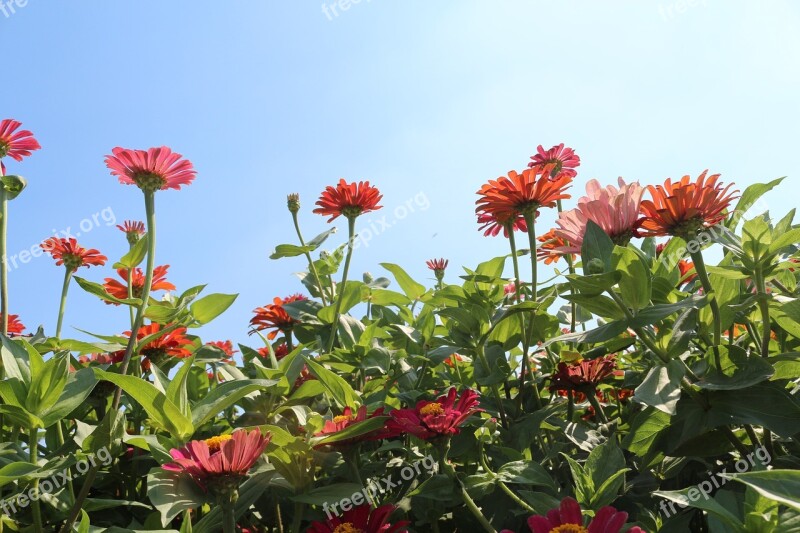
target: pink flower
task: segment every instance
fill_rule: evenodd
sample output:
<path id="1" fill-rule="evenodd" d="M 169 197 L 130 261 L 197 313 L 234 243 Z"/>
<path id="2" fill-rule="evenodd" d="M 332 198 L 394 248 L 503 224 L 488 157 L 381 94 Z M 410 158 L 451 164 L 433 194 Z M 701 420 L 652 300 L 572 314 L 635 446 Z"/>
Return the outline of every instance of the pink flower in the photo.
<path id="1" fill-rule="evenodd" d="M 5 119 L 0 122 L 0 159 L 7 156 L 21 162 L 23 158 L 31 155 L 32 151 L 40 149 L 41 147 L 37 140 L 33 137 L 32 131 L 24 130 L 17 131 L 22 124 L 12 119 Z"/>
<path id="2" fill-rule="evenodd" d="M 484 231 L 484 236 L 497 236 L 500 232 L 502 230 L 505 237 L 508 237 L 508 231 L 504 223 L 488 212 L 482 212 L 477 214 L 477 220 L 480 225 L 479 231 Z M 521 214 L 516 216 L 513 225 L 514 231 L 518 231 L 527 232 L 527 225 L 524 218 Z"/>
<path id="3" fill-rule="evenodd" d="M 574 169 L 580 166 L 580 157 L 576 154 L 572 148 L 565 147 L 564 142 L 545 151 L 542 145 L 538 145 L 537 154 L 531 157 L 532 162 L 527 165 L 531 168 L 538 167 L 543 167 L 547 165 L 553 165 L 552 171 L 554 175 L 565 175 L 571 178 L 575 177 L 578 173 Z"/>
<path id="4" fill-rule="evenodd" d="M 335 515 L 324 522 L 312 522 L 306 533 L 404 533 L 408 531 L 406 527 L 409 523 L 408 521 L 390 522 L 389 519 L 391 514 L 396 511 L 397 507 L 389 504 L 373 509 L 368 503 L 345 511 L 340 516 Z"/>
<path id="5" fill-rule="evenodd" d="M 560 214 L 554 234 L 570 243 L 560 249 L 560 253 L 580 253 L 588 221 L 591 220 L 599 226 L 618 244 L 626 244 L 633 235 L 639 216 L 639 210 L 644 191 L 637 181 L 627 185 L 623 179 L 619 178 L 619 189 L 613 186 L 601 187 L 597 180 L 591 180 L 586 184 L 587 195 L 578 200 L 578 207 Z"/>
<path id="6" fill-rule="evenodd" d="M 105 162 L 112 174 L 118 177 L 120 183 L 128 185 L 134 184 L 144 190 L 150 191 L 172 189 L 179 190 L 181 185 L 188 185 L 195 179 L 196 173 L 191 162 L 178 153 L 174 153 L 170 148 L 163 146 L 159 148 L 151 148 L 147 150 L 134 150 L 117 147 L 112 150 L 113 155 L 106 156 Z"/>
<path id="7" fill-rule="evenodd" d="M 456 403 L 457 392 L 455 386 L 449 390 L 447 395 L 441 397 L 435 401 L 419 401 L 415 408 L 393 410 L 390 414 L 392 418 L 386 424 L 386 430 L 397 435 L 410 433 L 421 439 L 426 440 L 443 436 L 451 436 L 459 433 L 459 427 L 472 415 L 482 410 L 477 408 L 478 402 L 478 394 L 472 390 L 464 390 Z"/>
<path id="8" fill-rule="evenodd" d="M 579 503 L 572 498 L 565 498 L 557 509 L 550 510 L 546 516 L 537 515 L 528 518 L 528 525 L 532 533 L 573 532 L 598 533 L 620 533 L 628 518 L 628 514 L 609 506 L 601 508 L 596 514 L 587 527 L 583 526 L 584 521 Z M 634 527 L 627 530 L 627 533 L 645 533 L 640 527 Z"/>

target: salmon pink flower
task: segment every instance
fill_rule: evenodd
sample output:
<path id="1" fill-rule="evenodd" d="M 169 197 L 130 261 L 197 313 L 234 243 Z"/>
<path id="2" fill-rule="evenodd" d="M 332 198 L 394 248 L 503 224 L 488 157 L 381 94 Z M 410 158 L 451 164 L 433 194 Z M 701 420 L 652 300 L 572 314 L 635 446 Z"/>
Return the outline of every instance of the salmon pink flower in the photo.
<path id="1" fill-rule="evenodd" d="M 289 333 L 294 326 L 300 322 L 289 315 L 283 307 L 285 304 L 307 300 L 305 296 L 297 294 L 283 299 L 276 297 L 273 301 L 273 303 L 266 306 L 257 308 L 253 311 L 255 315 L 250 322 L 254 329 L 253 331 L 259 331 L 273 329 L 268 335 L 268 339 L 272 340 L 276 337 L 279 331 L 285 334 Z"/>
<path id="2" fill-rule="evenodd" d="M 390 523 L 388 518 L 398 509 L 394 505 L 388 504 L 377 508 L 373 510 L 368 503 L 343 512 L 340 516 L 336 514 L 325 522 L 312 522 L 306 533 L 407 533 L 407 525 L 411 522 L 405 521 Z"/>
<path id="3" fill-rule="evenodd" d="M 731 191 L 732 183 L 725 187 L 719 181 L 719 173 L 707 177 L 707 169 L 694 181 L 687 175 L 677 182 L 667 179 L 663 185 L 647 187 L 653 200 L 644 200 L 641 205 L 642 218 L 638 223 L 637 231 L 640 236 L 678 236 L 688 240 L 702 230 L 713 226 L 725 219 L 728 207 L 737 196 L 738 190 Z"/>
<path id="4" fill-rule="evenodd" d="M 107 156 L 105 160 L 107 167 L 111 170 L 111 174 L 118 177 L 120 183 L 128 185 L 136 185 L 145 192 L 152 192 L 157 190 L 180 189 L 181 185 L 190 185 L 196 176 L 196 172 L 191 162 L 180 154 L 172 152 L 170 148 L 163 146 L 159 148 L 151 148 L 147 150 L 134 150 L 117 147 L 112 150 L 112 155 Z"/>
<path id="5" fill-rule="evenodd" d="M 509 235 L 507 223 L 497 219 L 494 215 L 488 212 L 482 212 L 477 214 L 478 222 L 480 224 L 479 231 L 484 231 L 484 236 L 496 236 L 500 233 L 501 229 L 506 239 Z M 522 215 L 517 215 L 511 225 L 514 231 L 518 231 L 527 232 L 527 223 Z"/>
<path id="6" fill-rule="evenodd" d="M 593 394 L 596 387 L 601 381 L 614 374 L 616 369 L 616 358 L 612 355 L 589 360 L 580 360 L 572 363 L 562 362 L 558 364 L 557 371 L 552 377 L 551 391 L 560 390 L 582 392 L 588 394 Z"/>
<path id="7" fill-rule="evenodd" d="M 542 145 L 538 145 L 537 154 L 531 157 L 532 162 L 527 165 L 531 168 L 550 166 L 552 175 L 564 175 L 573 178 L 577 175 L 576 167 L 580 166 L 580 157 L 576 154 L 572 148 L 565 147 L 564 142 L 545 151 Z"/>
<path id="8" fill-rule="evenodd" d="M 8 333 L 11 335 L 20 335 L 25 331 L 25 327 L 19 320 L 19 316 L 14 314 L 9 314 L 8 319 Z M 0 321 L 3 319 L 2 315 L 0 315 Z"/>
<path id="9" fill-rule="evenodd" d="M 348 406 L 343 409 L 342 415 L 335 416 L 332 420 L 326 420 L 321 431 L 316 433 L 314 437 L 329 437 L 343 431 L 353 425 L 371 419 L 384 416 L 383 408 L 380 408 L 368 415 L 366 406 L 363 405 L 354 412 L 352 408 Z M 362 442 L 379 440 L 394 435 L 389 435 L 384 429 L 380 429 L 345 440 L 336 442 L 333 446 L 349 446 L 356 443 Z"/>
<path id="10" fill-rule="evenodd" d="M 628 518 L 628 514 L 609 506 L 601 508 L 587 526 L 583 525 L 584 521 L 579 503 L 572 498 L 565 498 L 561 503 L 558 509 L 554 509 L 548 512 L 546 516 L 537 515 L 529 518 L 527 523 L 532 533 L 620 533 Z M 638 527 L 629 528 L 626 533 L 647 533 Z"/>
<path id="11" fill-rule="evenodd" d="M 202 441 L 191 441 L 184 448 L 170 450 L 170 454 L 175 462 L 163 465 L 162 468 L 167 471 L 181 473 L 190 476 L 196 484 L 204 490 L 219 494 L 235 491 L 261 456 L 272 438 L 268 433 L 265 437 L 259 430 L 248 431 L 239 429 L 232 434 L 215 437 Z"/>
<path id="12" fill-rule="evenodd" d="M 501 177 L 496 180 L 491 180 L 477 192 L 480 198 L 476 202 L 476 214 L 487 213 L 493 216 L 499 223 L 504 224 L 512 220 L 516 221 L 519 215 L 534 214 L 542 207 L 555 207 L 558 200 L 571 198 L 565 191 L 570 186 L 571 178 L 563 174 L 551 178 L 552 165 L 545 166 L 528 169 L 520 173 L 512 171 L 506 176 Z"/>
<path id="13" fill-rule="evenodd" d="M 95 249 L 87 249 L 79 246 L 75 238 L 64 239 L 52 237 L 43 242 L 40 246 L 45 252 L 50 253 L 55 260 L 57 266 L 65 265 L 71 272 L 75 272 L 79 267 L 103 266 L 108 258 Z"/>
<path id="14" fill-rule="evenodd" d="M 128 269 L 118 269 L 117 272 L 123 283 L 113 278 L 105 278 L 104 289 L 111 295 L 119 299 L 128 299 Z M 177 289 L 174 285 L 166 280 L 167 271 L 170 265 L 162 265 L 154 268 L 151 292 L 162 290 L 171 291 Z M 145 276 L 141 268 L 134 268 L 131 279 L 132 294 L 134 298 L 141 298 L 145 282 Z M 119 305 L 112 302 L 105 302 L 110 304 Z"/>
<path id="15" fill-rule="evenodd" d="M 31 132 L 27 130 L 23 130 L 17 131 L 22 124 L 12 119 L 5 119 L 0 122 L 0 159 L 7 156 L 19 162 L 25 157 L 30 156 L 32 151 L 40 149 L 40 145 Z"/>
<path id="16" fill-rule="evenodd" d="M 331 222 L 341 215 L 351 219 L 358 217 L 362 214 L 378 210 L 382 208 L 379 204 L 382 196 L 377 188 L 370 185 L 369 181 L 355 182 L 348 184 L 343 178 L 335 187 L 327 186 L 316 203 L 318 207 L 312 212 L 325 216 L 330 216 L 327 222 Z"/>
<path id="17" fill-rule="evenodd" d="M 478 394 L 474 391 L 469 389 L 462 392 L 456 404 L 457 392 L 454 386 L 447 394 L 434 401 L 419 401 L 414 408 L 400 409 L 390 412 L 391 419 L 387 422 L 386 429 L 395 434 L 411 433 L 421 439 L 426 440 L 442 437 L 448 437 L 459 433 L 459 427 L 472 415 L 480 411 L 477 407 L 478 403 Z"/>
<path id="18" fill-rule="evenodd" d="M 564 253 L 580 253 L 588 221 L 592 221 L 602 228 L 616 244 L 626 245 L 635 234 L 644 190 L 636 181 L 627 185 L 623 179 L 619 178 L 619 188 L 610 185 L 603 188 L 596 179 L 590 180 L 586 187 L 587 195 L 579 199 L 577 208 L 561 213 L 557 221 L 558 228 L 554 230 L 556 236 L 570 243 L 558 249 Z"/>

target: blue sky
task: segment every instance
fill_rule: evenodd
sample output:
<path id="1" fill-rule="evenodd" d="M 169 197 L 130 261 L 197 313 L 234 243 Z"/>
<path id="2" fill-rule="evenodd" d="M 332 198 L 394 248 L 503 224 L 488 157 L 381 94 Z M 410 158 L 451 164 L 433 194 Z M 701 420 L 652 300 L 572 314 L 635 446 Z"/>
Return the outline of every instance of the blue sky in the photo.
<path id="1" fill-rule="evenodd" d="M 418 279 L 433 283 L 424 259 L 443 256 L 451 259 L 450 280 L 458 269 L 507 252 L 505 240 L 482 238 L 473 216 L 474 193 L 484 181 L 523 167 L 537 146 L 564 142 L 576 149 L 583 161 L 573 194 L 579 196 L 590 177 L 611 184 L 619 176 L 649 184 L 709 168 L 740 187 L 788 174 L 785 184 L 765 199 L 773 211 L 784 212 L 795 205 L 800 78 L 799 6 L 788 1 L 699 0 L 594 2 L 439 0 L 367 0 L 342 6 L 316 1 L 237 1 L 29 2 L 0 9 L 0 36 L 5 44 L 2 118 L 16 118 L 35 133 L 44 148 L 20 164 L 7 160 L 8 171 L 26 176 L 30 187 L 11 204 L 9 255 L 41 242 L 53 229 L 79 231 L 80 222 L 99 213 L 98 222 L 78 240 L 116 260 L 128 247 L 122 234 L 105 220 L 143 219 L 143 204 L 138 188 L 119 185 L 104 167 L 103 158 L 116 145 L 137 149 L 166 144 L 195 162 L 199 178 L 188 188 L 158 194 L 158 264 L 170 263 L 170 280 L 181 289 L 208 282 L 210 291 L 242 294 L 228 313 L 200 332 L 204 340 L 247 341 L 247 323 L 254 307 L 303 289 L 291 273 L 303 269 L 302 260 L 269 261 L 273 246 L 295 239 L 284 201 L 287 193 L 299 191 L 303 203 L 302 222 L 307 238 L 327 228 L 325 219 L 309 212 L 322 189 L 340 178 L 371 181 L 383 191 L 385 210 L 360 222 L 376 222 L 385 214 L 394 225 L 356 252 L 352 271 L 382 274 L 379 262 L 399 262 Z M 11 271 L 11 308 L 31 330 L 40 323 L 53 333 L 63 271 L 41 256 Z M 72 326 L 101 333 L 124 331 L 128 313 L 100 303 L 73 284 L 65 322 L 65 336 L 83 337 Z M 79 274 L 99 282 L 110 269 L 92 268 Z M 415 211 L 397 220 L 397 206 L 414 205 Z M 541 219 L 548 230 L 554 216 L 546 212 Z M 332 245 L 344 241 L 344 225 Z"/>

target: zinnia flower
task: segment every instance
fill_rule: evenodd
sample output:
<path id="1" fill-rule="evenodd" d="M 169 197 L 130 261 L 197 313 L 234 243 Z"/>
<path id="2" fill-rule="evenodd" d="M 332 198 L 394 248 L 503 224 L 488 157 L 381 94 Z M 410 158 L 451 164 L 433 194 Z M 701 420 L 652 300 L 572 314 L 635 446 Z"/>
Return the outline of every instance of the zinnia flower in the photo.
<path id="1" fill-rule="evenodd" d="M 373 510 L 368 503 L 343 512 L 340 517 L 334 506 L 330 507 L 333 513 L 328 512 L 328 516 L 335 515 L 325 522 L 313 522 L 306 531 L 310 533 L 407 533 L 406 527 L 410 522 L 404 520 L 393 524 L 389 522 L 389 517 L 398 508 L 393 505 L 389 504 L 377 508 Z"/>
<path id="2" fill-rule="evenodd" d="M 202 441 L 192 441 L 180 449 L 171 449 L 170 454 L 175 461 L 161 466 L 164 470 L 187 474 L 204 490 L 220 491 L 225 492 L 237 487 L 262 455 L 271 438 L 270 434 L 264 435 L 257 429 L 250 432 L 243 430 L 236 431 L 232 434 L 215 437 Z"/>
<path id="3" fill-rule="evenodd" d="M 131 246 L 135 244 L 145 233 L 145 226 L 143 222 L 139 221 L 129 221 L 124 222 L 122 225 L 117 225 L 117 227 L 120 231 L 124 232 L 128 241 Z"/>
<path id="4" fill-rule="evenodd" d="M 570 148 L 561 143 L 546 151 L 544 150 L 542 144 L 537 147 L 537 154 L 531 157 L 532 162 L 527 165 L 531 168 L 550 166 L 552 175 L 564 175 L 573 178 L 577 175 L 576 167 L 580 166 L 580 157 Z"/>
<path id="5" fill-rule="evenodd" d="M 365 421 L 372 418 L 384 416 L 384 411 L 381 407 L 368 416 L 366 406 L 361 405 L 355 413 L 351 407 L 345 407 L 341 415 L 336 416 L 331 420 L 326 420 L 321 431 L 316 433 L 314 437 L 327 437 L 338 433 L 357 423 Z M 393 435 L 388 434 L 385 429 L 380 429 L 345 440 L 336 442 L 334 446 L 348 446 L 360 442 L 379 440 Z"/>
<path id="6" fill-rule="evenodd" d="M 686 284 L 690 283 L 697 278 L 697 274 L 694 267 L 694 263 L 688 260 L 681 260 L 678 264 L 680 275 L 681 283 Z"/>
<path id="7" fill-rule="evenodd" d="M 8 333 L 11 335 L 20 335 L 25 331 L 25 327 L 19 320 L 19 316 L 14 314 L 8 314 Z M 0 320 L 2 319 L 2 315 L 0 315 Z"/>
<path id="8" fill-rule="evenodd" d="M 335 187 L 327 186 L 316 203 L 319 207 L 312 212 L 326 216 L 331 216 L 327 222 L 335 220 L 338 216 L 343 215 L 348 218 L 355 218 L 362 214 L 383 208 L 378 204 L 382 197 L 378 189 L 370 185 L 369 181 L 355 182 L 348 184 L 343 178 Z"/>
<path id="9" fill-rule="evenodd" d="M 678 236 L 687 240 L 703 229 L 711 227 L 725 219 L 727 209 L 736 196 L 737 190 L 731 191 L 732 183 L 725 187 L 718 181 L 720 174 L 707 176 L 707 169 L 693 183 L 690 176 L 686 175 L 678 182 L 673 183 L 670 179 L 666 180 L 663 186 L 647 186 L 653 200 L 644 200 L 641 205 L 641 211 L 644 216 L 638 223 L 637 233 L 641 236 Z"/>
<path id="10" fill-rule="evenodd" d="M 571 198 L 565 192 L 571 182 L 571 178 L 563 174 L 551 178 L 552 165 L 524 170 L 521 174 L 514 171 L 509 172 L 508 176 L 489 181 L 477 193 L 480 197 L 477 202 L 476 214 L 487 213 L 493 216 L 499 223 L 504 224 L 511 220 L 516 220 L 520 214 L 536 213 L 540 207 L 555 207 L 558 200 Z"/>
<path id="11" fill-rule="evenodd" d="M 108 258 L 95 249 L 86 249 L 78 245 L 76 239 L 72 238 L 67 239 L 52 237 L 43 242 L 40 246 L 46 252 L 50 253 L 55 260 L 57 266 L 64 265 L 74 273 L 80 267 L 99 266 L 103 266 Z"/>
<path id="12" fill-rule="evenodd" d="M 445 259 L 433 259 L 426 261 L 426 263 L 429 269 L 434 271 L 439 270 L 443 271 L 448 267 L 449 261 Z"/>
<path id="13" fill-rule="evenodd" d="M 104 289 L 115 298 L 124 299 L 128 299 L 128 269 L 117 269 L 118 276 L 125 282 L 123 283 L 113 278 L 105 278 Z M 151 291 L 155 292 L 161 290 L 171 291 L 177 289 L 174 285 L 166 280 L 168 265 L 154 267 Z M 141 298 L 143 291 L 146 277 L 141 268 L 134 268 L 131 279 L 132 294 L 134 298 Z M 114 302 L 105 302 L 110 304 Z"/>
<path id="14" fill-rule="evenodd" d="M 282 343 L 274 348 L 274 352 L 276 360 L 279 361 L 289 354 L 288 344 Z M 270 355 L 269 352 L 269 348 L 265 347 L 258 349 L 258 354 L 265 359 L 269 359 Z"/>
<path id="15" fill-rule="evenodd" d="M 532 533 L 620 533 L 628 518 L 628 514 L 609 506 L 601 508 L 587 526 L 583 527 L 584 521 L 580 505 L 572 498 L 565 498 L 561 503 L 559 509 L 554 509 L 548 512 L 546 516 L 537 515 L 529 518 L 527 523 Z M 626 533 L 647 533 L 638 527 L 629 528 Z"/>
<path id="16" fill-rule="evenodd" d="M 589 360 L 581 360 L 573 363 L 559 362 L 557 371 L 552 377 L 551 391 L 560 390 L 569 390 L 593 394 L 596 387 L 602 380 L 614 374 L 616 367 L 616 358 L 612 355 Z"/>
<path id="17" fill-rule="evenodd" d="M 207 343 L 207 346 L 211 346 L 219 349 L 225 354 L 225 358 L 220 362 L 226 364 L 234 364 L 233 357 L 235 353 L 238 353 L 238 350 L 235 350 L 232 341 L 227 340 L 225 341 L 212 341 Z"/>
<path id="18" fill-rule="evenodd" d="M 181 154 L 175 153 L 168 147 L 163 146 L 159 148 L 151 148 L 147 150 L 134 150 L 117 147 L 112 150 L 113 155 L 107 156 L 105 161 L 112 174 L 118 177 L 120 183 L 128 185 L 134 184 L 144 191 L 151 192 L 158 190 L 180 189 L 181 185 L 188 185 L 196 178 L 196 173 L 191 162 L 183 158 Z"/>
<path id="19" fill-rule="evenodd" d="M 454 386 L 447 394 L 434 401 L 419 401 L 415 408 L 400 409 L 390 412 L 391 419 L 386 423 L 386 428 L 395 434 L 411 433 L 421 439 L 426 440 L 444 436 L 451 436 L 459 433 L 459 427 L 472 415 L 482 410 L 476 408 L 479 402 L 477 393 L 470 389 L 463 391 L 456 404 L 457 392 Z"/>
<path id="20" fill-rule="evenodd" d="M 552 229 L 536 239 L 541 243 L 537 251 L 537 258 L 544 261 L 547 266 L 557 261 L 564 255 L 561 251 L 569 246 L 567 241 L 555 234 L 556 229 Z"/>
<path id="21" fill-rule="evenodd" d="M 187 329 L 184 327 L 178 327 L 149 342 L 144 346 L 139 348 L 140 355 L 157 364 L 169 357 L 180 358 L 185 358 L 191 356 L 191 351 L 185 347 L 192 345 L 192 341 L 185 336 Z M 157 334 L 168 326 L 163 327 L 157 323 L 150 323 L 152 324 L 142 326 L 137 333 L 137 341 L 141 341 L 147 337 Z M 127 331 L 124 334 L 130 338 L 131 332 Z"/>
<path id="22" fill-rule="evenodd" d="M 561 213 L 557 221 L 558 228 L 554 230 L 556 235 L 570 244 L 559 249 L 564 253 L 580 253 L 588 221 L 592 221 L 602 228 L 616 244 L 626 245 L 635 234 L 644 190 L 636 181 L 627 185 L 623 179 L 619 178 L 619 189 L 611 185 L 603 188 L 597 180 L 590 180 L 586 187 L 587 195 L 579 199 L 577 208 Z"/>
<path id="23" fill-rule="evenodd" d="M 283 305 L 293 302 L 307 300 L 305 296 L 297 294 L 283 299 L 276 297 L 273 301 L 273 303 L 266 306 L 257 308 L 253 311 L 255 315 L 250 322 L 255 331 L 275 329 L 268 334 L 268 339 L 272 340 L 276 337 L 279 331 L 285 334 L 289 332 L 299 321 L 294 319 L 283 309 Z"/>
<path id="24" fill-rule="evenodd" d="M 40 149 L 41 147 L 37 140 L 33 137 L 32 131 L 24 130 L 17 131 L 22 124 L 12 119 L 5 119 L 0 122 L 0 159 L 8 156 L 18 161 L 22 161 L 23 158 L 31 155 L 32 151 Z"/>
<path id="25" fill-rule="evenodd" d="M 509 235 L 507 223 L 497 219 L 493 214 L 486 212 L 482 212 L 477 214 L 478 222 L 480 224 L 479 231 L 484 231 L 484 236 L 496 236 L 500 233 L 501 229 L 506 239 Z M 518 231 L 527 232 L 527 224 L 524 218 L 520 213 L 514 218 L 514 222 L 511 224 L 514 231 Z"/>

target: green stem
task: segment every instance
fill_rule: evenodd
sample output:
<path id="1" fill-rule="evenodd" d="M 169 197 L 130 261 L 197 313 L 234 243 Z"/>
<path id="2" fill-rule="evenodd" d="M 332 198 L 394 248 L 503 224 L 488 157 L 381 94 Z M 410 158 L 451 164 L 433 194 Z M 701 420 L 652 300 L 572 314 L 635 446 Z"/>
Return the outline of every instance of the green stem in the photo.
<path id="1" fill-rule="evenodd" d="M 133 299 L 133 276 L 134 268 L 129 268 L 127 274 L 127 293 L 128 299 Z M 135 321 L 135 312 L 133 306 L 128 305 L 131 327 L 133 328 Z M 129 247 L 133 249 L 133 246 Z"/>
<path id="2" fill-rule="evenodd" d="M 483 444 L 481 444 L 479 452 L 480 458 L 480 462 L 486 473 L 496 482 L 503 492 L 517 504 L 528 512 L 535 513 L 535 509 L 528 504 L 513 492 L 503 481 L 497 480 L 497 474 L 490 469 L 484 453 Z"/>
<path id="3" fill-rule="evenodd" d="M 501 420 L 502 425 L 505 429 L 509 428 L 508 422 L 497 382 L 491 385 L 491 389 L 498 406 L 498 410 Z M 491 373 L 491 368 L 485 355 L 483 346 L 479 345 L 476 351 L 477 351 L 478 357 L 482 364 L 487 375 Z"/>
<path id="4" fill-rule="evenodd" d="M 35 466 L 38 466 L 38 429 L 31 429 L 29 435 L 29 454 L 30 463 Z M 44 531 L 43 526 L 41 510 L 39 499 L 38 497 L 31 501 L 31 507 L 33 519 L 34 531 L 40 533 Z M 38 496 L 39 488 L 39 480 L 34 478 L 32 490 Z"/>
<path id="5" fill-rule="evenodd" d="M 484 530 L 488 533 L 496 533 L 496 531 L 483 514 L 475 502 L 471 498 L 462 482 L 458 477 L 452 465 L 447 462 L 447 450 L 449 450 L 449 443 L 445 450 L 441 453 L 440 462 L 440 466 L 445 473 L 458 485 L 461 498 L 465 505 Z"/>
<path id="6" fill-rule="evenodd" d="M 536 212 L 535 210 L 531 211 L 530 210 L 524 214 L 524 216 L 528 231 L 529 244 L 530 248 L 531 266 L 531 284 L 533 301 L 537 301 L 538 268 L 537 257 L 537 245 L 535 224 Z"/>
<path id="7" fill-rule="evenodd" d="M 586 394 L 588 400 L 594 409 L 596 414 L 605 425 L 609 422 L 601 405 L 595 394 L 594 390 L 591 394 Z"/>
<path id="8" fill-rule="evenodd" d="M 3 265 L 0 269 L 0 311 L 2 318 L 0 327 L 3 336 L 8 336 L 8 317 L 9 313 L 8 300 L 8 279 L 7 256 L 7 232 L 8 200 L 4 186 L 0 186 L 0 261 Z M 0 177 L 4 174 L 0 171 Z"/>
<path id="9" fill-rule="evenodd" d="M 223 527 L 223 533 L 236 533 L 236 511 L 235 513 L 237 496 L 235 490 L 232 494 L 224 498 L 220 505 L 223 517 L 222 525 Z"/>
<path id="10" fill-rule="evenodd" d="M 320 296 L 323 306 L 328 306 L 325 294 L 325 289 L 309 251 L 304 253 L 309 264 L 309 269 L 313 276 L 320 293 Z M 303 238 L 299 224 L 297 212 L 292 212 L 292 216 L 295 229 L 302 248 L 306 246 L 304 238 Z"/>
<path id="11" fill-rule="evenodd" d="M 348 275 L 354 247 L 355 229 L 355 225 L 356 217 L 352 216 L 348 218 L 348 248 L 343 273 L 342 280 L 337 290 L 335 311 L 331 334 L 330 333 L 327 349 L 327 353 L 332 352 L 338 330 L 338 326 L 345 287 Z"/>
<path id="12" fill-rule="evenodd" d="M 760 267 L 755 271 L 755 281 L 757 285 L 757 290 L 758 304 L 762 318 L 762 331 L 761 354 L 763 358 L 769 358 L 769 346 L 771 339 L 771 323 L 769 307 L 769 303 L 767 300 L 766 282 Z"/>
<path id="13" fill-rule="evenodd" d="M 64 433 L 61 421 L 56 423 L 56 432 L 57 442 L 59 447 L 63 447 L 65 443 Z M 67 483 L 67 487 L 68 493 L 70 497 L 70 501 L 74 501 L 75 497 L 74 488 L 71 476 L 68 476 Z"/>
<path id="14" fill-rule="evenodd" d="M 55 335 L 57 339 L 61 339 L 61 334 L 66 305 L 67 297 L 73 271 L 69 267 L 65 268 L 65 273 L 61 296 L 59 311 Z"/>
<path id="15" fill-rule="evenodd" d="M 705 264 L 701 250 L 696 252 L 690 252 L 695 268 L 697 274 L 705 293 L 710 298 L 710 307 L 712 311 L 714 322 L 714 346 L 717 347 L 721 345 L 721 337 L 722 333 L 721 320 L 721 314 L 718 301 L 713 289 Z"/>
<path id="16" fill-rule="evenodd" d="M 575 301 L 570 303 L 571 308 L 570 331 L 573 334 L 576 330 L 576 323 L 577 305 Z M 572 254 L 567 254 L 564 256 L 568 265 L 568 270 L 571 275 L 575 274 L 575 267 Z M 562 201 L 557 199 L 557 208 L 559 215 L 563 212 Z"/>
<path id="17" fill-rule="evenodd" d="M 529 367 L 528 352 L 529 348 L 526 323 L 523 313 L 519 317 L 523 349 L 520 372 L 519 395 L 519 409 L 522 411 L 525 407 L 525 382 Z M 515 279 L 515 297 L 517 304 L 521 304 L 521 285 L 519 264 L 513 224 L 508 224 L 505 229 L 508 233 Z M 537 388 L 535 396 L 538 409 L 542 407 Z M 536 388 L 535 381 L 532 385 Z"/>
<path id="18" fill-rule="evenodd" d="M 298 502 L 294 504 L 294 510 L 292 523 L 291 528 L 292 533 L 300 533 L 301 531 L 302 521 L 305 508 L 304 504 Z"/>

